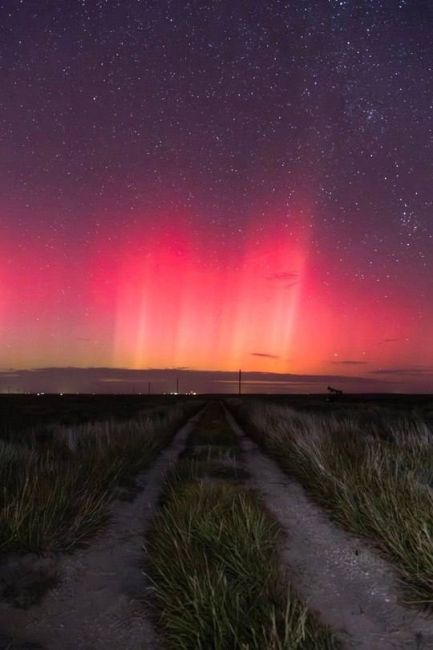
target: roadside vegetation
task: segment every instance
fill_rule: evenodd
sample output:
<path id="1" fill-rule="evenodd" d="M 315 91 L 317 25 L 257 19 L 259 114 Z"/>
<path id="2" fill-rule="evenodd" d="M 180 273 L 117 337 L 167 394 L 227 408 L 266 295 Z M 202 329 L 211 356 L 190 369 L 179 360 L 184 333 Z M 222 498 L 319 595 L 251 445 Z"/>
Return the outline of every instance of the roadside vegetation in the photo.
<path id="1" fill-rule="evenodd" d="M 277 551 L 280 534 L 277 524 L 263 508 L 257 495 L 245 487 L 246 472 L 242 465 L 238 440 L 226 421 L 221 406 L 214 404 L 208 407 L 203 417 L 188 439 L 185 451 L 167 480 L 159 511 L 146 541 L 146 571 L 152 587 L 154 614 L 162 631 L 167 648 L 204 650 L 210 648 L 217 650 L 287 650 L 328 649 L 340 647 L 331 632 L 320 624 L 296 596 L 281 574 Z"/>
<path id="2" fill-rule="evenodd" d="M 383 413 L 341 410 L 337 414 L 313 415 L 262 401 L 244 401 L 232 401 L 232 407 L 248 433 L 274 458 L 287 473 L 298 479 L 319 505 L 325 508 L 336 522 L 350 531 L 371 540 L 397 568 L 404 582 L 406 602 L 429 607 L 433 607 L 433 429 L 430 421 L 402 416 L 389 419 Z"/>
<path id="3" fill-rule="evenodd" d="M 82 544 L 104 524 L 108 517 L 110 501 L 115 497 L 129 498 L 135 489 L 135 475 L 149 465 L 164 446 L 168 444 L 176 430 L 198 405 L 192 403 L 179 403 L 146 410 L 129 420 L 111 420 L 67 426 L 53 424 L 37 431 L 28 430 L 15 441 L 11 438 L 0 441 L 0 552 L 25 552 L 68 551 Z"/>

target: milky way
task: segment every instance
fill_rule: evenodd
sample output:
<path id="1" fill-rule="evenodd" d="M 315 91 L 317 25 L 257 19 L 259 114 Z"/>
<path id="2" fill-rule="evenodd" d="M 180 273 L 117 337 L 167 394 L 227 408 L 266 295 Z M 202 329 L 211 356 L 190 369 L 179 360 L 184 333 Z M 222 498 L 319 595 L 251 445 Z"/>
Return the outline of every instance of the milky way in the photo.
<path id="1" fill-rule="evenodd" d="M 427 0 L 278 2 L 93 0 L 56 1 L 0 0 L 0 369 L 74 366 L 142 369 L 184 367 L 200 370 L 247 370 L 389 378 L 389 389 L 430 390 L 433 386 L 433 5 Z"/>

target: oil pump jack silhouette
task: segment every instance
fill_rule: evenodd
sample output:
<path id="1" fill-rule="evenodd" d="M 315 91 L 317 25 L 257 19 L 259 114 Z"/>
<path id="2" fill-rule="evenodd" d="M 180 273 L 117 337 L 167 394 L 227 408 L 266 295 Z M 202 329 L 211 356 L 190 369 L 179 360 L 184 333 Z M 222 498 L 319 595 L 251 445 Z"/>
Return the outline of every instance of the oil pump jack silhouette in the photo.
<path id="1" fill-rule="evenodd" d="M 330 386 L 328 386 L 327 389 L 329 392 L 329 394 L 328 399 L 331 400 L 338 398 L 343 395 L 343 390 L 334 388 Z"/>

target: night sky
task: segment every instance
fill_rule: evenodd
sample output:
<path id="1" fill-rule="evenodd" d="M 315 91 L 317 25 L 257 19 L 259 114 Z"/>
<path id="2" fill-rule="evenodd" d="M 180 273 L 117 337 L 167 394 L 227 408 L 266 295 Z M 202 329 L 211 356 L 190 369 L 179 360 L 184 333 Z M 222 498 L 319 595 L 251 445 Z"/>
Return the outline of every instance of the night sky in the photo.
<path id="1" fill-rule="evenodd" d="M 433 390 L 433 5 L 429 0 L 299 1 L 8 0 L 0 3 L 0 370 L 63 367 L 145 369 L 244 370 L 303 375 L 349 376 L 382 381 L 386 390 Z"/>

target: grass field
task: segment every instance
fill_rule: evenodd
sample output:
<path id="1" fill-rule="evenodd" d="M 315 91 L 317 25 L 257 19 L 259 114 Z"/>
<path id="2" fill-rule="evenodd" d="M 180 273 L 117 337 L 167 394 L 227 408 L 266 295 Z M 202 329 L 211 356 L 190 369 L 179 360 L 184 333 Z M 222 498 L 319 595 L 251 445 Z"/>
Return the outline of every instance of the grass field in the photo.
<path id="1" fill-rule="evenodd" d="M 63 395 L 47 394 L 43 395 L 9 394 L 2 393 L 0 397 L 0 438 L 7 439 L 15 442 L 20 439 L 27 440 L 30 431 L 37 440 L 43 441 L 52 428 L 58 425 L 73 426 L 90 422 L 99 422 L 113 419 L 117 421 L 129 420 L 140 412 L 160 409 L 161 413 L 170 405 L 178 403 L 183 398 L 167 395 L 109 395 L 67 394 Z"/>
<path id="2" fill-rule="evenodd" d="M 258 496 L 243 486 L 246 475 L 239 461 L 239 445 L 235 435 L 226 422 L 221 407 L 212 406 L 188 439 L 186 450 L 167 482 L 161 501 L 161 509 L 155 520 L 153 528 L 146 542 L 147 570 L 151 578 L 157 611 L 156 615 L 168 648 L 224 650 L 228 648 L 248 650 L 292 650 L 312 648 L 321 649 L 339 647 L 329 630 L 319 624 L 282 578 L 276 549 L 280 533 L 277 524 L 263 508 Z"/>
<path id="3" fill-rule="evenodd" d="M 316 501 L 325 508 L 337 523 L 354 533 L 372 541 L 397 568 L 405 583 L 405 599 L 411 603 L 433 607 L 433 431 L 431 419 L 431 401 L 425 404 L 422 412 L 411 410 L 391 410 L 387 407 L 372 405 L 359 408 L 349 408 L 339 405 L 325 413 L 315 414 L 264 401 L 247 400 L 234 407 L 251 436 L 269 453 L 274 457 L 285 471 L 298 479 Z"/>
<path id="4" fill-rule="evenodd" d="M 130 622 L 138 635 L 137 611 L 159 634 L 161 648 L 187 650 L 323 650 L 350 647 L 350 635 L 356 630 L 356 644 L 363 636 L 362 620 L 347 631 L 340 613 L 347 600 L 328 607 L 329 589 L 344 592 L 344 582 L 339 579 L 349 565 L 357 575 L 346 611 L 350 617 L 357 604 L 357 586 L 362 586 L 362 565 L 353 566 L 348 531 L 363 539 L 370 552 L 396 567 L 403 587 L 399 592 L 407 602 L 431 611 L 433 603 L 433 410 L 431 398 L 382 399 L 345 397 L 332 402 L 318 396 L 228 398 L 221 401 L 166 397 L 50 396 L 2 396 L 0 410 L 0 642 L 4 612 L 27 611 L 8 628 L 7 647 L 25 647 L 26 641 L 41 641 L 34 620 L 49 621 L 50 609 L 43 609 L 47 598 L 57 599 L 57 588 L 65 576 L 65 559 L 72 560 L 80 585 L 67 584 L 61 591 L 62 610 L 57 610 L 77 646 L 84 641 L 66 614 L 78 604 L 68 600 L 70 593 L 86 594 L 88 585 L 108 599 L 99 613 L 89 611 L 85 643 L 92 647 L 92 624 L 107 628 L 108 649 L 121 647 Z M 308 561 L 326 592 L 311 605 L 312 591 L 302 572 L 306 536 L 310 540 Z M 433 625 L 411 626 L 413 610 L 407 609 L 408 621 L 400 639 L 433 643 Z M 121 585 L 125 574 L 142 587 L 130 612 Z M 324 513 L 330 535 L 315 535 L 317 523 Z M 393 601 L 388 600 L 384 610 L 394 631 Z M 44 633 L 59 639 L 55 621 L 45 624 Z M 302 526 L 312 506 L 315 510 L 313 526 Z M 326 572 L 328 554 L 341 573 Z M 393 578 L 388 580 L 385 593 L 398 594 Z M 112 562 L 113 552 L 123 563 L 118 576 Z M 294 482 L 304 498 L 303 506 L 295 492 L 286 488 Z M 367 623 L 387 635 L 387 625 L 375 627 L 374 613 Z M 135 479 L 143 469 L 147 471 L 140 490 Z M 372 573 L 370 588 L 380 593 L 381 587 Z M 225 405 L 235 417 L 231 427 L 225 415 Z M 101 616 L 109 605 L 114 621 Z M 140 528 L 140 513 L 146 513 L 146 528 Z M 24 646 L 15 637 L 25 628 Z M 295 565 L 284 555 L 290 546 Z M 205 411 L 181 429 L 207 403 Z M 259 454 L 268 464 L 254 464 Z M 289 482 L 277 465 L 294 480 Z M 343 549 L 334 549 L 336 538 Z M 248 437 L 258 442 L 261 453 Z"/>
<path id="5" fill-rule="evenodd" d="M 95 533 L 107 521 L 108 505 L 114 496 L 127 497 L 134 489 L 136 474 L 149 465 L 161 449 L 168 443 L 176 430 L 195 406 L 186 403 L 160 404 L 153 403 L 130 418 L 90 421 L 67 425 L 56 422 L 52 412 L 49 419 L 44 413 L 32 428 L 20 428 L 14 438 L 10 429 L 11 415 L 8 421 L 7 433 L 0 442 L 0 552 L 38 552 L 69 550 L 80 545 Z"/>

